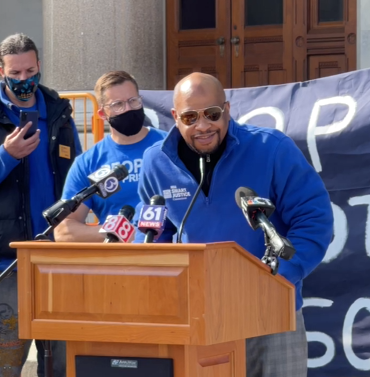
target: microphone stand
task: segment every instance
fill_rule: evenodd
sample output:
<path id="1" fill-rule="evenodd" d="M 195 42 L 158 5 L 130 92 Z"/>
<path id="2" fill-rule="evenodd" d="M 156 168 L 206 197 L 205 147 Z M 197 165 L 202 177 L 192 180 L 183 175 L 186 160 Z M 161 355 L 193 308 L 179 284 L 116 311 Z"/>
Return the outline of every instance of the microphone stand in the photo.
<path id="1" fill-rule="evenodd" d="M 292 258 L 296 251 L 294 247 L 290 241 L 286 238 L 278 234 L 274 228 L 270 229 L 264 226 L 268 222 L 267 218 L 264 222 L 260 223 L 260 227 L 261 227 L 264 233 L 264 237 L 266 249 L 264 255 L 261 259 L 261 261 L 270 267 L 272 275 L 276 275 L 278 271 L 279 265 L 279 261 L 278 256 L 285 260 L 289 260 Z"/>
<path id="2" fill-rule="evenodd" d="M 16 268 L 17 263 L 17 259 L 15 259 L 0 275 L 0 282 L 8 276 L 9 276 L 14 269 L 15 268 Z"/>
<path id="3" fill-rule="evenodd" d="M 261 259 L 262 262 L 270 267 L 272 275 L 276 275 L 278 271 L 279 265 L 279 261 L 275 252 L 273 248 L 269 242 L 269 240 L 266 234 L 266 232 L 264 232 L 264 236 L 266 249 L 264 255 Z"/>
<path id="4" fill-rule="evenodd" d="M 53 377 L 53 366 L 52 362 L 53 360 L 52 355 L 51 344 L 50 340 L 44 340 L 42 342 L 44 346 L 44 373 L 45 377 Z"/>
<path id="5" fill-rule="evenodd" d="M 182 235 L 184 226 L 196 200 L 200 192 L 203 185 L 204 180 L 205 164 L 205 160 L 204 156 L 200 156 L 200 161 L 199 159 L 200 166 L 200 170 L 201 176 L 199 185 L 188 208 L 182 221 L 180 225 L 180 226 L 177 239 L 177 243 L 182 243 Z"/>

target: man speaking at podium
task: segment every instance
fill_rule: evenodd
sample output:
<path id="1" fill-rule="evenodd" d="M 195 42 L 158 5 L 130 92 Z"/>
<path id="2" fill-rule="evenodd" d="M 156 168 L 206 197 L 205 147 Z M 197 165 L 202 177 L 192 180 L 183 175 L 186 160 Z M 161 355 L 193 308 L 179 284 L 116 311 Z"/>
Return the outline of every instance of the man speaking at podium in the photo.
<path id="1" fill-rule="evenodd" d="M 333 229 L 333 218 L 329 196 L 320 178 L 291 139 L 277 130 L 237 124 L 230 116 L 230 107 L 220 82 L 212 76 L 200 73 L 193 73 L 180 81 L 175 87 L 172 114 L 176 123 L 165 140 L 156 143 L 145 151 L 139 184 L 139 194 L 143 204 L 149 204 L 151 196 L 164 195 L 168 212 L 165 228 L 157 242 L 172 242 L 176 232 L 183 234 L 183 242 L 200 243 L 234 241 L 259 258 L 263 257 L 265 249 L 262 230 L 253 231 L 248 225 L 235 199 L 235 194 L 240 188 L 249 187 L 262 197 L 270 199 L 277 209 L 270 219 L 280 234 L 290 240 L 297 252 L 290 261 L 281 259 L 279 273 L 296 285 L 297 331 L 247 339 L 247 377 L 303 377 L 307 375 L 307 342 L 302 312 L 302 281 L 322 260 L 331 240 Z M 203 185 L 184 226 L 183 218 L 202 179 Z M 137 231 L 135 242 L 142 242 L 144 235 Z"/>

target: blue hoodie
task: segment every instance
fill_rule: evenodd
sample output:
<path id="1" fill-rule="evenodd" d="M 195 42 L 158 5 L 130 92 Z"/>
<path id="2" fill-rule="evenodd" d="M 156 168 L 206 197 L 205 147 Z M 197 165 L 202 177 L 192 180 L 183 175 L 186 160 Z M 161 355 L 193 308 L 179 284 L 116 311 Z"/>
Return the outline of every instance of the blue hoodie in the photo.
<path id="1" fill-rule="evenodd" d="M 290 240 L 296 249 L 296 254 L 290 261 L 280 260 L 279 273 L 296 286 L 296 310 L 302 308 L 302 280 L 312 272 L 322 260 L 329 245 L 333 234 L 333 216 L 329 196 L 321 179 L 291 139 L 275 129 L 260 128 L 247 125 L 241 125 L 230 119 L 228 130 L 226 148 L 214 170 L 208 197 L 202 191 L 196 201 L 184 228 L 182 242 L 201 243 L 234 241 L 259 258 L 263 256 L 265 249 L 262 229 L 252 231 L 235 199 L 235 192 L 240 187 L 250 187 L 261 197 L 268 198 L 275 204 L 276 209 L 270 220 L 275 226 L 278 232 Z M 139 194 L 143 203 L 148 204 L 152 196 L 157 194 L 165 196 L 168 215 L 165 230 L 157 242 L 172 242 L 173 237 L 183 218 L 198 184 L 178 156 L 178 143 L 181 136 L 175 125 L 165 140 L 155 144 L 145 152 L 139 183 Z M 142 242 L 144 235 L 137 231 L 135 242 Z"/>

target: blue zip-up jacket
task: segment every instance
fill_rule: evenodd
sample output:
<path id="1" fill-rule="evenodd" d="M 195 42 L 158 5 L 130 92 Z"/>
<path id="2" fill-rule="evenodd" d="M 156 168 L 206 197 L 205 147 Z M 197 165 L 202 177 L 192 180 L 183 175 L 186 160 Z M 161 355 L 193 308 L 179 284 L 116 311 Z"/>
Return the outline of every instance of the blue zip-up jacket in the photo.
<path id="1" fill-rule="evenodd" d="M 39 114 L 38 127 L 41 131 L 39 146 L 28 156 L 19 160 L 12 157 L 5 149 L 3 144 L 7 136 L 14 131 L 19 122 L 20 108 L 11 103 L 5 92 L 5 83 L 0 81 L 0 204 L 1 208 L 0 217 L 0 272 L 8 267 L 15 258 L 16 250 L 10 248 L 8 244 L 12 241 L 32 240 L 36 234 L 43 232 L 47 227 L 47 223 L 41 213 L 61 197 L 64 182 L 68 171 L 76 155 L 81 154 L 82 150 L 75 124 L 71 117 L 72 109 L 68 100 L 60 98 L 56 92 L 40 84 L 35 94 L 36 102 L 35 107 L 24 110 L 38 110 Z M 63 158 L 60 154 L 60 145 L 64 145 L 70 152 L 70 158 Z"/>
<path id="2" fill-rule="evenodd" d="M 231 119 L 228 128 L 226 147 L 214 170 L 208 197 L 201 192 L 195 203 L 184 228 L 182 242 L 200 243 L 234 241 L 259 258 L 263 256 L 265 249 L 262 229 L 252 231 L 235 199 L 235 192 L 240 187 L 250 187 L 261 197 L 268 198 L 275 204 L 276 209 L 270 220 L 281 235 L 289 238 L 297 252 L 290 261 L 280 260 L 279 273 L 296 285 L 296 310 L 302 308 L 302 280 L 312 272 L 322 260 L 329 245 L 333 234 L 333 216 L 329 196 L 321 179 L 291 139 L 275 129 L 260 128 L 247 125 L 240 125 Z M 143 203 L 149 204 L 150 198 L 154 195 L 163 195 L 166 199 L 166 205 L 168 212 L 166 227 L 158 242 L 172 242 L 173 237 L 183 218 L 198 184 L 178 156 L 178 143 L 181 135 L 175 125 L 165 140 L 155 144 L 144 153 L 143 162 L 139 184 L 139 194 Z M 142 242 L 144 235 L 137 231 L 135 242 Z"/>

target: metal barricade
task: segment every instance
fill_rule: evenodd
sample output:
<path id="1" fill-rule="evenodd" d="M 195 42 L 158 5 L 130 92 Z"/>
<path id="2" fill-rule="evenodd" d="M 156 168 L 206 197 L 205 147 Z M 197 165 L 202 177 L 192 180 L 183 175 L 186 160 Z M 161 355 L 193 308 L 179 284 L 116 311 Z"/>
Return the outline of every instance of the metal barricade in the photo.
<path id="1" fill-rule="evenodd" d="M 75 121 L 76 126 L 82 123 L 83 127 L 84 134 L 83 141 L 83 149 L 85 152 L 88 148 L 88 133 L 91 130 L 93 137 L 93 142 L 94 144 L 103 139 L 104 135 L 104 121 L 99 117 L 98 112 L 98 104 L 96 99 L 94 95 L 90 93 L 86 92 L 75 93 L 71 92 L 61 93 L 59 94 L 61 98 L 65 98 L 70 100 L 72 107 L 73 111 L 72 115 Z M 91 104 L 88 107 L 88 101 Z M 91 122 L 89 119 L 91 113 Z M 90 130 L 89 129 L 89 124 L 90 126 Z"/>
<path id="2" fill-rule="evenodd" d="M 83 139 L 83 149 L 85 152 L 88 148 L 88 140 L 89 124 L 93 135 L 93 142 L 94 144 L 103 139 L 104 135 L 104 121 L 98 116 L 98 102 L 93 94 L 86 92 L 75 93 L 71 92 L 59 94 L 61 98 L 69 99 L 73 110 L 72 115 L 77 127 L 82 122 L 84 134 Z M 98 220 L 91 210 L 86 220 L 86 224 L 93 226 L 98 225 Z M 87 122 L 91 115 L 91 122 Z M 90 101 L 90 110 L 87 101 Z M 82 106 L 80 106 L 82 102 Z"/>

